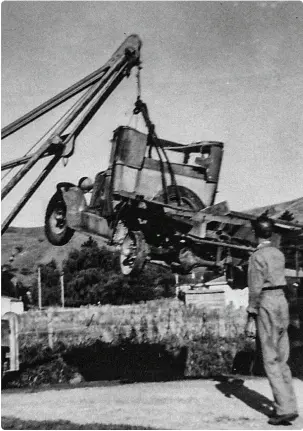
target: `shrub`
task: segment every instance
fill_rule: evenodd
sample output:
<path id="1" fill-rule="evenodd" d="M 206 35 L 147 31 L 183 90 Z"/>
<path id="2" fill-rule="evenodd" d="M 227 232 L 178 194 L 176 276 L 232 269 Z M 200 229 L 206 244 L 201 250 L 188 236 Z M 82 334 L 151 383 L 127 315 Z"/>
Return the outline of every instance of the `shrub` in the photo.
<path id="1" fill-rule="evenodd" d="M 248 343 L 243 335 L 242 312 L 227 308 L 224 316 L 227 329 L 226 336 L 218 336 L 220 316 L 215 312 L 186 306 L 177 301 L 169 299 L 160 299 L 153 301 L 133 305 L 117 306 L 89 307 L 62 311 L 49 309 L 38 312 L 32 311 L 23 315 L 21 322 L 20 349 L 22 366 L 19 378 L 8 384 L 15 386 L 35 385 L 69 381 L 75 373 L 80 373 L 86 380 L 99 379 L 129 379 L 134 380 L 183 378 L 184 377 L 207 377 L 232 372 L 234 359 L 239 351 L 253 352 L 253 343 Z M 303 348 L 297 343 L 291 352 L 290 364 L 296 376 L 302 376 Z M 51 321 L 54 334 L 50 350 L 47 329 Z"/>
<path id="2" fill-rule="evenodd" d="M 242 339 L 218 338 L 214 335 L 209 334 L 191 339 L 186 337 L 182 338 L 168 332 L 160 339 L 154 328 L 153 332 L 157 337 L 154 341 L 150 339 L 150 333 L 147 328 L 147 321 L 142 317 L 138 331 L 132 324 L 129 334 L 121 331 L 112 343 L 103 342 L 101 338 L 87 338 L 82 341 L 70 340 L 56 342 L 52 350 L 48 347 L 46 338 L 35 341 L 31 345 L 28 341 L 21 344 L 21 358 L 22 366 L 18 377 L 8 383 L 9 387 L 39 386 L 37 385 L 68 382 L 76 373 L 80 373 L 85 380 L 120 379 L 143 380 L 152 380 L 203 376 L 208 377 L 231 372 L 234 355 L 235 351 L 243 346 Z"/>
<path id="3" fill-rule="evenodd" d="M 24 275 L 29 275 L 33 274 L 33 273 L 32 269 L 31 269 L 27 267 L 22 267 L 20 271 L 21 274 Z"/>
<path id="4" fill-rule="evenodd" d="M 76 369 L 68 365 L 61 357 L 51 359 L 50 361 L 41 364 L 37 364 L 33 367 L 28 367 L 19 373 L 19 377 L 9 383 L 9 387 L 34 387 L 42 385 L 47 385 L 61 383 L 65 383 L 69 382 L 76 372 Z"/>
<path id="5" fill-rule="evenodd" d="M 90 238 L 84 243 L 83 243 L 80 250 L 72 250 L 63 264 L 65 287 L 66 304 L 69 306 L 75 306 L 98 303 L 119 305 L 128 304 L 155 299 L 157 298 L 174 296 L 174 279 L 172 275 L 168 270 L 150 265 L 146 265 L 144 271 L 136 278 L 123 276 L 120 272 L 119 261 L 119 253 L 110 251 L 104 247 L 100 248 L 95 241 Z"/>

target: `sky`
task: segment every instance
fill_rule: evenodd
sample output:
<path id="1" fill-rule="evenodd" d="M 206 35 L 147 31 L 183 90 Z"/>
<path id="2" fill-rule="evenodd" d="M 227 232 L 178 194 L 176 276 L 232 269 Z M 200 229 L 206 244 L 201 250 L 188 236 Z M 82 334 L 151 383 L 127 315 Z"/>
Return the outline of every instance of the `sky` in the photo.
<path id="1" fill-rule="evenodd" d="M 226 200 L 232 210 L 243 210 L 303 197 L 303 123 L 302 119 L 303 89 L 303 8 L 301 2 L 152 2 L 88 2 L 34 2 L 8 2 L 1 2 L 1 52 L 2 66 L 1 121 L 3 127 L 105 64 L 127 36 L 134 33 L 139 35 L 142 41 L 142 98 L 147 104 L 159 137 L 185 144 L 203 140 L 224 141 L 225 149 L 216 202 Z M 137 125 L 131 114 L 137 96 L 135 73 L 121 83 L 78 138 L 75 154 L 65 167 L 61 161 L 12 223 L 16 226 L 43 226 L 46 206 L 59 181 L 77 182 L 81 176 L 93 177 L 107 167 L 113 130 L 120 125 Z M 70 106 L 68 102 L 2 141 L 1 151 L 2 163 L 24 155 Z M 42 160 L 2 202 L 2 219 L 5 218 L 46 163 Z M 12 177 L 8 176 L 2 182 L 2 187 Z M 144 131 L 143 124 L 139 121 L 138 127 Z"/>

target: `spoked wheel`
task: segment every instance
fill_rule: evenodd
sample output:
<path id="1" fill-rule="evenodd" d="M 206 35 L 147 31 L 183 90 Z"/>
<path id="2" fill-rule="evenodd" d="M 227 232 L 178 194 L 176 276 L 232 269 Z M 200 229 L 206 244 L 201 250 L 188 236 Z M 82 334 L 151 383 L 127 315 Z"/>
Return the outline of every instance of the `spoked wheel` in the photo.
<path id="1" fill-rule="evenodd" d="M 74 234 L 74 230 L 68 227 L 66 219 L 66 206 L 61 193 L 57 192 L 51 199 L 49 203 L 46 211 L 45 220 L 45 233 L 47 238 L 51 244 L 58 246 L 68 243 Z"/>
<path id="2" fill-rule="evenodd" d="M 121 247 L 120 256 L 120 264 L 121 272 L 125 275 L 134 275 L 139 273 L 143 268 L 146 261 L 147 253 L 147 245 L 145 241 L 143 233 L 139 231 L 129 231 L 125 237 Z"/>
<path id="3" fill-rule="evenodd" d="M 195 212 L 205 208 L 205 206 L 199 197 L 191 190 L 185 187 L 181 186 L 173 186 L 171 185 L 167 187 L 167 197 L 170 205 L 178 207 L 178 198 L 179 196 L 181 205 L 184 209 L 190 210 Z M 164 203 L 164 197 L 165 195 L 163 191 L 160 191 L 152 200 L 157 200 Z M 178 197 L 176 192 L 176 187 L 178 192 Z"/>

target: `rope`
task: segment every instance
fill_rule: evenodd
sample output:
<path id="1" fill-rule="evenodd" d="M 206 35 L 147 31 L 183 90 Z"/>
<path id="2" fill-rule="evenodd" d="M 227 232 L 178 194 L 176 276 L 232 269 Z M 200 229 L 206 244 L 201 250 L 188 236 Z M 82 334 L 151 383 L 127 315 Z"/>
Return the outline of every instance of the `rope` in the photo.
<path id="1" fill-rule="evenodd" d="M 143 67 L 139 64 L 137 68 L 137 72 L 136 76 L 137 80 L 137 98 L 141 99 L 141 76 L 140 72 L 142 68 Z"/>
<path id="2" fill-rule="evenodd" d="M 162 146 L 155 132 L 155 125 L 151 122 L 146 104 L 138 97 L 135 105 L 134 114 L 142 113 L 147 128 L 149 132 L 149 136 L 153 143 L 158 155 L 160 163 L 161 174 L 162 182 L 164 193 L 164 197 L 165 203 L 168 203 L 168 199 L 167 186 L 165 175 L 163 158 L 160 152 L 161 151 L 167 163 L 168 170 L 171 178 L 171 183 L 175 190 L 176 198 L 177 196 L 178 205 L 181 205 L 181 200 L 180 193 L 178 189 L 176 180 L 175 175 L 165 149 Z M 151 157 L 151 152 L 152 146 L 150 145 L 149 153 L 149 157 Z"/>
<path id="3" fill-rule="evenodd" d="M 164 199 L 165 203 L 169 203 L 168 199 L 167 184 L 165 176 L 164 164 L 157 143 L 155 143 L 155 147 L 159 158 L 160 164 L 161 174 L 162 184 L 164 192 Z M 155 141 L 154 137 L 151 135 L 150 135 L 152 140 Z M 150 148 L 151 150 L 151 145 Z"/>
<path id="4" fill-rule="evenodd" d="M 178 205 L 182 206 L 181 205 L 181 199 L 179 190 L 177 184 L 174 171 L 173 170 L 170 161 L 164 148 L 160 145 L 160 147 L 163 153 L 166 160 L 169 172 L 170 173 L 172 186 L 174 187 L 178 203 Z"/>
<path id="5" fill-rule="evenodd" d="M 134 114 L 142 113 L 144 119 L 151 138 L 157 152 L 159 158 L 161 171 L 162 182 L 164 191 L 164 195 L 165 203 L 168 203 L 168 198 L 166 178 L 165 179 L 164 163 L 160 151 L 162 152 L 167 164 L 167 165 L 171 180 L 171 183 L 174 188 L 177 199 L 178 205 L 182 206 L 181 205 L 181 199 L 179 189 L 178 189 L 174 171 L 173 170 L 169 159 L 165 150 L 162 146 L 155 132 L 155 125 L 151 122 L 146 104 L 142 102 L 141 97 L 141 76 L 140 72 L 142 68 L 140 65 L 138 65 L 136 77 L 137 79 L 137 100 L 135 105 Z M 152 147 L 150 144 L 149 153 L 149 157 L 151 158 Z"/>

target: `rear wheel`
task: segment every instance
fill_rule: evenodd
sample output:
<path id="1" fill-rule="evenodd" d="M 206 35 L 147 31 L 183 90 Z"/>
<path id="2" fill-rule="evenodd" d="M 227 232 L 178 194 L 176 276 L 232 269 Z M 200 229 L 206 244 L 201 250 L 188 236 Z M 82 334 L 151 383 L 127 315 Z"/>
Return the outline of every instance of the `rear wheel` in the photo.
<path id="1" fill-rule="evenodd" d="M 66 205 L 60 192 L 56 192 L 50 201 L 48 205 L 46 210 L 45 221 L 45 234 L 47 238 L 50 243 L 56 246 L 60 246 L 64 245 L 69 242 L 72 237 L 74 233 L 74 230 L 68 227 L 66 217 Z"/>
<path id="2" fill-rule="evenodd" d="M 122 244 L 120 254 L 120 266 L 122 274 L 127 275 L 133 275 L 137 274 L 142 271 L 146 261 L 147 253 L 147 245 L 145 241 L 143 233 L 139 231 L 129 231 L 125 237 Z"/>
<path id="3" fill-rule="evenodd" d="M 168 204 L 172 206 L 178 206 L 178 195 L 179 195 L 182 208 L 193 211 L 195 212 L 205 208 L 205 206 L 199 197 L 191 190 L 183 186 L 173 186 L 171 185 L 167 187 L 167 192 Z M 152 199 L 154 200 L 164 202 L 165 196 L 165 192 L 161 191 Z"/>

